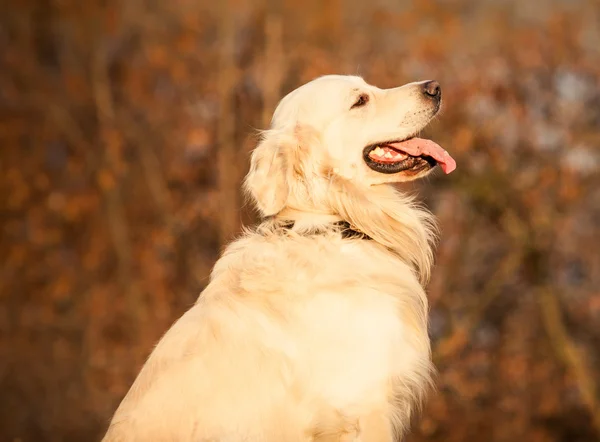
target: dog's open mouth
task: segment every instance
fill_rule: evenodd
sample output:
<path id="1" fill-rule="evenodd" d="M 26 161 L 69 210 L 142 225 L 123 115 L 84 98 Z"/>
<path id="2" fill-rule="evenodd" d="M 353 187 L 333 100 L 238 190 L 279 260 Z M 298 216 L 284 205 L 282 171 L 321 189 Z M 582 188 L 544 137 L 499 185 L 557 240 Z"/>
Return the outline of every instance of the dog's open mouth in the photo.
<path id="1" fill-rule="evenodd" d="M 403 141 L 392 141 L 374 144 L 366 147 L 363 152 L 363 156 L 366 163 L 369 167 L 377 172 L 391 174 L 405 171 L 412 174 L 427 170 L 439 165 L 446 174 L 451 173 L 456 167 L 456 162 L 445 150 L 436 143 L 430 140 L 414 137 Z"/>

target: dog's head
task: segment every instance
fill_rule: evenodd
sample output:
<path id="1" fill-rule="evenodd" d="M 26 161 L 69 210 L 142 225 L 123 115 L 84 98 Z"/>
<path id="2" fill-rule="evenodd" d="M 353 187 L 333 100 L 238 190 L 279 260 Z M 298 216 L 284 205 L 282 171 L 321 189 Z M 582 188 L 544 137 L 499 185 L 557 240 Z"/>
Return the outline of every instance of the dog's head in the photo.
<path id="1" fill-rule="evenodd" d="M 368 84 L 361 77 L 332 75 L 318 78 L 289 93 L 279 104 L 274 114 L 270 130 L 264 132 L 263 139 L 252 154 L 251 167 L 246 180 L 246 186 L 264 216 L 276 215 L 285 207 L 318 212 L 331 212 L 329 193 L 333 182 L 347 181 L 364 190 L 382 184 L 412 180 L 427 175 L 437 164 L 448 174 L 454 169 L 455 163 L 448 153 L 432 141 L 415 137 L 435 116 L 441 107 L 441 88 L 436 81 L 417 82 L 391 89 L 381 89 Z"/>

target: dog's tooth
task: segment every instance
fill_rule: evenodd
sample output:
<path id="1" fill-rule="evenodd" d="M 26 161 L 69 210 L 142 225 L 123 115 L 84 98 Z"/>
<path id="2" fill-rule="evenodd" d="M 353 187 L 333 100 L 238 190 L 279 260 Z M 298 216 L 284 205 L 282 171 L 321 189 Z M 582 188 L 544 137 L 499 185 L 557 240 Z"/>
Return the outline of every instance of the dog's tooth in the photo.
<path id="1" fill-rule="evenodd" d="M 390 152 L 386 152 L 384 156 L 384 157 L 389 159 L 393 158 L 391 153 Z"/>
<path id="2" fill-rule="evenodd" d="M 376 155 L 380 156 L 384 155 L 384 152 L 382 148 L 378 146 L 374 149 L 373 153 L 374 152 Z"/>

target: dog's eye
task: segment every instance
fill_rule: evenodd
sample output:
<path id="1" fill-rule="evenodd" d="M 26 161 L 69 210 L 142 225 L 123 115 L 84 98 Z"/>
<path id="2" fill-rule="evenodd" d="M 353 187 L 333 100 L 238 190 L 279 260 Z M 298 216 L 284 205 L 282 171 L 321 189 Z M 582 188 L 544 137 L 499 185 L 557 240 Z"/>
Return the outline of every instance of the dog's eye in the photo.
<path id="1" fill-rule="evenodd" d="M 352 105 L 351 109 L 358 108 L 356 107 L 361 107 L 367 104 L 369 100 L 369 95 L 365 94 L 363 94 L 359 96 L 356 102 Z"/>

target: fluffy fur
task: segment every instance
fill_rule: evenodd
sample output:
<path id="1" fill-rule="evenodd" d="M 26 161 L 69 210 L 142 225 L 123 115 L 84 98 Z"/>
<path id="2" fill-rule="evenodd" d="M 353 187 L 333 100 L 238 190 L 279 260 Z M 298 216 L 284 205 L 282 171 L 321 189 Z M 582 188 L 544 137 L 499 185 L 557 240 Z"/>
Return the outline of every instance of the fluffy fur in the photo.
<path id="1" fill-rule="evenodd" d="M 431 377 L 430 348 L 427 332 L 427 301 L 423 286 L 430 274 L 434 233 L 433 217 L 411 198 L 395 190 L 390 184 L 419 177 L 406 174 L 383 175 L 367 168 L 361 156 L 364 147 L 376 141 L 407 138 L 421 130 L 437 112 L 421 95 L 419 82 L 386 91 L 367 84 L 359 77 L 327 76 L 312 81 L 286 96 L 275 111 L 272 125 L 254 151 L 245 186 L 264 218 L 260 225 L 229 245 L 214 267 L 209 284 L 196 303 L 161 339 L 115 414 L 104 441 L 260 442 L 341 441 L 385 442 L 394 440 L 407 429 L 413 408 L 420 403 Z M 339 220 L 344 220 L 373 240 L 342 238 Z M 358 94 L 370 95 L 366 106 L 352 107 Z M 293 219 L 293 228 L 284 228 Z"/>

